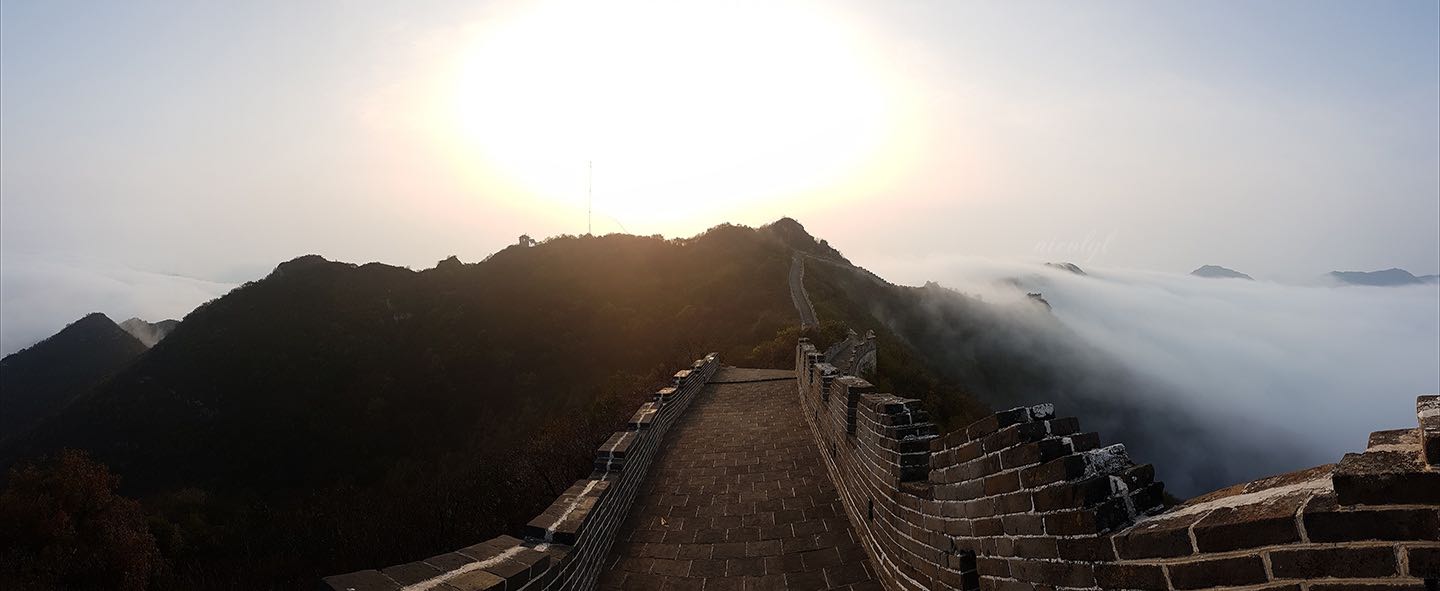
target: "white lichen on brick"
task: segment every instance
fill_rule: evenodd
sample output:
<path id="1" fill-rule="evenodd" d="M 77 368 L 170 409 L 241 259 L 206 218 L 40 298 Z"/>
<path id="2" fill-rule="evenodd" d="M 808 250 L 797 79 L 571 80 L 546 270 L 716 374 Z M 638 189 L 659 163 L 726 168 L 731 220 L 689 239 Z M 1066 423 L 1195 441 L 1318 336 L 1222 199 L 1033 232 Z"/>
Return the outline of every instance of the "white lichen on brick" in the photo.
<path id="1" fill-rule="evenodd" d="M 1112 475 L 1109 477 L 1112 493 L 1122 499 L 1125 505 L 1128 517 L 1133 520 L 1137 515 L 1137 511 L 1133 500 L 1129 495 L 1129 488 L 1124 479 L 1118 476 Z"/>
<path id="2" fill-rule="evenodd" d="M 428 579 L 403 587 L 400 591 L 427 591 L 445 583 L 451 579 L 476 570 L 480 570 L 494 566 L 508 559 L 521 552 L 524 548 L 520 546 L 515 546 L 495 556 L 485 560 L 464 565 L 454 570 L 449 571 Z"/>
<path id="3" fill-rule="evenodd" d="M 1158 517 L 1170 518 L 1227 507 L 1232 508 L 1268 502 L 1293 494 L 1308 492 L 1319 494 L 1334 492 L 1330 474 L 1325 473 L 1307 481 L 1252 492 L 1228 496 L 1201 503 L 1180 506 L 1173 510 L 1159 515 Z"/>
<path id="4" fill-rule="evenodd" d="M 1030 413 L 1033 418 L 1037 420 L 1042 420 L 1052 418 L 1054 417 L 1055 408 L 1053 403 L 1042 403 L 1030 407 Z"/>
<path id="5" fill-rule="evenodd" d="M 586 498 L 587 496 L 601 480 L 590 480 L 581 492 L 575 499 L 573 499 L 567 508 L 556 520 L 553 524 L 547 527 L 543 540 L 547 543 L 553 542 L 553 537 L 559 526 L 572 515 Z"/>
<path id="6" fill-rule="evenodd" d="M 1115 444 L 1106 447 L 1084 452 L 1085 471 L 1083 477 L 1088 478 L 1103 474 L 1110 474 L 1134 465 L 1129 458 L 1124 444 Z"/>

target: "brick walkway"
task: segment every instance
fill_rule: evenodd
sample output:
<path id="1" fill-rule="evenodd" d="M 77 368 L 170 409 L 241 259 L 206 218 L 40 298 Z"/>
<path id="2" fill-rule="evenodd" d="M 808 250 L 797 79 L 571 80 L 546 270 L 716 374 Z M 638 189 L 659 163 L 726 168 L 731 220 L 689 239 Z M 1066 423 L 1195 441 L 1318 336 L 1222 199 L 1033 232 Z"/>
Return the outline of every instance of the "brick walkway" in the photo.
<path id="1" fill-rule="evenodd" d="M 651 470 L 619 535 L 600 581 L 600 589 L 783 590 L 880 590 L 872 568 L 846 517 L 810 433 L 797 410 L 796 382 L 791 371 L 721 368 L 664 442 L 665 450 Z"/>

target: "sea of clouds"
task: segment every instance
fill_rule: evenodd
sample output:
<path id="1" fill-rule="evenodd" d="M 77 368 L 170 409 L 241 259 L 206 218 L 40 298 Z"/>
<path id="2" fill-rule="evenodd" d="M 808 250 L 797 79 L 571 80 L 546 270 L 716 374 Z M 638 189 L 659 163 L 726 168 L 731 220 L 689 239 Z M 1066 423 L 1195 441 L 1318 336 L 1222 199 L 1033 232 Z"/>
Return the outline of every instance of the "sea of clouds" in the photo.
<path id="1" fill-rule="evenodd" d="M 1086 417 L 1083 409 L 1070 409 L 1111 442 L 1129 435 L 1146 443 L 1138 451 L 1186 495 L 1276 472 L 1338 461 L 1343 453 L 1362 450 L 1371 431 L 1415 427 L 1415 395 L 1440 391 L 1440 286 L 1369 287 L 1322 284 L 1298 285 L 1084 266 L 1085 276 L 1038 264 L 959 258 L 924 263 L 881 264 L 880 273 L 912 285 L 931 279 L 959 291 L 980 296 L 1004 314 L 1012 314 L 1018 332 L 1045 325 L 1025 318 L 1044 311 L 1025 296 L 1028 291 L 1043 294 L 1063 330 L 1072 332 L 1098 355 L 1068 355 L 1074 365 L 1116 360 L 1137 376 L 1105 394 L 1145 413 L 1125 415 L 1119 424 L 1107 424 L 1106 417 Z M 1096 373 L 1075 366 L 1077 380 L 1093 380 Z M 1220 473 L 1209 472 L 1217 463 L 1225 467 Z"/>
<path id="2" fill-rule="evenodd" d="M 90 312 L 102 312 L 118 323 L 133 316 L 152 322 L 167 319 L 179 319 L 201 304 L 216 298 L 234 288 L 234 284 L 134 269 L 92 261 L 54 259 L 7 252 L 0 259 L 0 355 L 8 355 L 46 338 Z"/>

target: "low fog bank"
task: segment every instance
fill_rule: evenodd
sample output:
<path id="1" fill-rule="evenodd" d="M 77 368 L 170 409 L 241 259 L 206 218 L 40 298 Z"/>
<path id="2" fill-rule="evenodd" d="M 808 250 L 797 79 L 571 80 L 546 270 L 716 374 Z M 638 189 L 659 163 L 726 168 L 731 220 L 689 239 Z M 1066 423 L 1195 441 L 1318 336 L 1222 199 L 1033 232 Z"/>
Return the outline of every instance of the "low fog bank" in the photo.
<path id="1" fill-rule="evenodd" d="M 59 261 L 8 253 L 0 261 L 0 355 L 8 355 L 42 340 L 90 312 L 102 312 L 118 323 L 134 316 L 152 322 L 167 319 L 179 319 L 199 305 L 222 295 L 236 285 L 78 261 Z"/>
<path id="2" fill-rule="evenodd" d="M 921 267 L 884 266 L 883 273 L 910 282 L 920 277 L 937 278 L 942 285 L 980 298 L 990 305 L 967 307 L 962 297 L 926 297 L 937 313 L 958 306 L 972 316 L 994 315 L 990 346 L 1016 352 L 1061 378 L 1007 392 L 980 392 L 994 404 L 1055 401 L 1062 413 L 1080 416 L 1084 429 L 1099 431 L 1106 442 L 1125 442 L 1139 461 L 1152 461 L 1175 493 L 1191 495 L 1264 475 L 1337 461 L 1344 452 L 1362 450 L 1370 431 L 1414 426 L 1414 396 L 1440 390 L 1440 286 L 1377 287 L 1322 287 L 1085 267 L 1086 276 L 1040 265 L 979 260 L 951 260 Z M 1053 308 L 1053 316 L 1025 294 L 1039 291 Z"/>

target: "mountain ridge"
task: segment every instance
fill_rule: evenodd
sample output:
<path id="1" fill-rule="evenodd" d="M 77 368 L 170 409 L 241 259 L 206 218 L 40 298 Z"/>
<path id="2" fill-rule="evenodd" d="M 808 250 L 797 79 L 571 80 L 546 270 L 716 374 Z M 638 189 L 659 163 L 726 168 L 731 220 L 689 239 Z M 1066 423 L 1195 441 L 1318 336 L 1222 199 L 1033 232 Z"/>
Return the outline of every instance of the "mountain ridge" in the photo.
<path id="1" fill-rule="evenodd" d="M 1440 275 L 1416 276 L 1406 270 L 1392 267 L 1388 269 L 1373 271 L 1331 271 L 1327 277 L 1345 284 L 1371 286 L 1392 286 L 1411 285 L 1440 282 Z"/>
<path id="2" fill-rule="evenodd" d="M 1192 271 L 1189 275 L 1208 278 L 1229 278 L 1249 280 L 1253 281 L 1253 277 L 1241 272 L 1221 266 L 1206 264 Z"/>
<path id="3" fill-rule="evenodd" d="M 147 350 L 146 346 L 103 313 L 93 312 L 69 324 L 53 335 L 31 346 L 0 359 L 0 406 L 5 409 L 0 415 L 0 442 L 10 438 L 64 407 L 127 365 Z"/>
<path id="4" fill-rule="evenodd" d="M 790 217 L 757 228 L 722 224 L 693 237 L 562 236 L 512 245 L 472 264 L 451 257 L 421 271 L 377 263 L 351 264 L 308 254 L 280 263 L 272 272 L 190 312 L 161 343 L 18 441 L 0 442 L 0 457 L 8 462 L 65 447 L 85 448 L 123 477 L 121 493 L 144 499 L 162 551 L 179 568 L 161 588 L 215 587 L 215 580 L 235 581 L 230 588 L 303 587 L 319 575 L 421 559 L 521 525 L 592 466 L 594 448 L 622 426 L 638 403 L 668 379 L 674 366 L 716 350 L 727 365 L 792 369 L 796 342 L 802 335 L 823 346 L 843 339 L 849 329 L 877 333 L 876 390 L 919 399 L 937 423 L 952 429 L 1019 402 L 1068 402 L 1084 420 L 1133 444 L 1136 456 L 1183 454 L 1208 435 L 1175 413 L 1126 404 L 1127 395 L 1155 387 L 1094 350 L 1036 305 L 1016 310 L 936 285 L 897 286 L 852 263 Z M 796 252 L 806 269 L 802 280 L 820 323 L 800 328 L 789 285 Z M 1195 479 L 1225 479 L 1218 457 L 1191 461 Z M 1129 432 L 1153 424 L 1182 438 Z"/>

